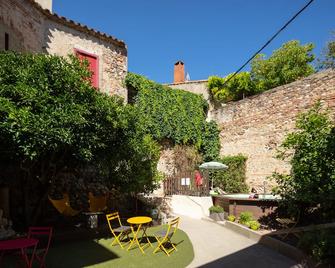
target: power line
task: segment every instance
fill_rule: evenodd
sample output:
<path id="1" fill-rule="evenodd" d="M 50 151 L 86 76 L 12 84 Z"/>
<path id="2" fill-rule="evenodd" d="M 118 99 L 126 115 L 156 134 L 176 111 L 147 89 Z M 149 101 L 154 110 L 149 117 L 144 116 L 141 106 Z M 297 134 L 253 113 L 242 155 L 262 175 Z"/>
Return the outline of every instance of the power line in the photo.
<path id="1" fill-rule="evenodd" d="M 314 1 L 315 0 L 311 0 L 302 8 L 288 21 L 267 41 L 264 45 L 247 60 L 236 72 L 223 83 L 223 86 L 241 71 L 250 61 L 266 47 L 272 42 L 274 38 L 276 38 L 279 34 L 281 32 L 293 21 Z"/>

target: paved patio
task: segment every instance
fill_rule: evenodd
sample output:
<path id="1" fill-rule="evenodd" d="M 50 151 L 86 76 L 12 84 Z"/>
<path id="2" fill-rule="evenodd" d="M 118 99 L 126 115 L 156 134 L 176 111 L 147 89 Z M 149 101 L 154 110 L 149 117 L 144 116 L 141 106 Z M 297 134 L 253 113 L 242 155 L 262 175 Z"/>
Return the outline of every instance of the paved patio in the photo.
<path id="1" fill-rule="evenodd" d="M 185 216 L 181 216 L 180 228 L 186 232 L 193 244 L 195 257 L 191 264 L 187 268 L 200 267 L 208 267 L 212 268 L 217 267 L 227 267 L 241 268 L 245 267 L 270 268 L 268 267 L 275 268 L 302 267 L 294 261 L 278 253 L 243 236 L 215 223 L 204 220 L 190 218 Z"/>

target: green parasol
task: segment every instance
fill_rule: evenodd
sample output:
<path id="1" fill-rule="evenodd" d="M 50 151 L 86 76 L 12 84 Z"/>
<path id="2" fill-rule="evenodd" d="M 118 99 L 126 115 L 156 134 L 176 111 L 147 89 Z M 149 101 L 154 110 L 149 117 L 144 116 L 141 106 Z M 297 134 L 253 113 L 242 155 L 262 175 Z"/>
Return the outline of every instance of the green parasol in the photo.
<path id="1" fill-rule="evenodd" d="M 224 170 L 228 169 L 228 166 L 224 164 L 217 162 L 211 161 L 213 162 L 208 162 L 202 163 L 199 167 L 200 169 L 211 170 Z M 211 189 L 213 189 L 213 180 L 211 180 Z"/>

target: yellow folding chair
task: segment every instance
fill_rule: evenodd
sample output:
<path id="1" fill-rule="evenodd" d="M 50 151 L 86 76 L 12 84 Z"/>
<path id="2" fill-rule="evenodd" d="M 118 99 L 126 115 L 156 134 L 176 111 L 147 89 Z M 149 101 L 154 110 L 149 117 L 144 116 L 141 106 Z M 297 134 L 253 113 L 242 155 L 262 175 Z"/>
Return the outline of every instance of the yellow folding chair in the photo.
<path id="1" fill-rule="evenodd" d="M 128 241 L 127 243 L 131 241 L 129 234 L 131 231 L 131 227 L 129 226 L 123 226 L 121 222 L 120 217 L 118 212 L 114 212 L 116 213 L 107 214 L 106 217 L 110 230 L 114 237 L 114 239 L 111 245 L 113 246 L 116 241 L 119 245 L 120 245 L 122 249 L 124 248 L 121 242 L 126 235 L 128 239 Z M 114 222 L 118 223 L 119 227 L 115 228 L 113 228 L 111 223 Z"/>
<path id="2" fill-rule="evenodd" d="M 48 197 L 53 206 L 62 214 L 65 216 L 74 216 L 81 212 L 80 211 L 74 210 L 70 205 L 69 197 L 67 193 L 63 194 L 63 198 L 58 200 L 52 199 L 50 196 Z"/>
<path id="3" fill-rule="evenodd" d="M 89 211 L 94 213 L 95 212 L 99 212 L 104 211 L 107 207 L 106 205 L 107 201 L 107 197 L 106 195 L 102 196 L 94 196 L 90 191 L 89 194 L 89 202 L 90 208 L 89 206 Z"/>
<path id="4" fill-rule="evenodd" d="M 174 250 L 178 251 L 177 250 L 176 246 L 171 242 L 171 239 L 172 237 L 175 233 L 177 231 L 180 218 L 178 217 L 174 219 L 168 224 L 167 230 L 162 230 L 158 232 L 155 233 L 154 236 L 156 239 L 158 243 L 158 244 L 157 248 L 152 252 L 155 253 L 160 249 L 165 252 L 169 257 L 170 255 L 170 253 Z M 165 244 L 169 244 L 171 245 L 171 249 L 167 249 L 164 245 L 167 245 Z"/>

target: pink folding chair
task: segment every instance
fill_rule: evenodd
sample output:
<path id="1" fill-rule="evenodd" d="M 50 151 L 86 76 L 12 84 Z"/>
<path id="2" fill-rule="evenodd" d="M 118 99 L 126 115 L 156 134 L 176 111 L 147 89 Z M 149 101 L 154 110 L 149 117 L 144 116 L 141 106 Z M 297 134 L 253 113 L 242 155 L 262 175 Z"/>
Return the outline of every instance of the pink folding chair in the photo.
<path id="1" fill-rule="evenodd" d="M 40 263 L 40 267 L 46 267 L 45 263 L 45 259 L 48 252 L 51 240 L 53 229 L 52 227 L 29 227 L 28 236 L 28 238 L 34 238 L 39 239 L 39 242 L 36 250 L 35 255 L 36 260 Z"/>

